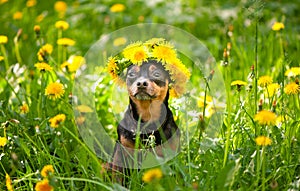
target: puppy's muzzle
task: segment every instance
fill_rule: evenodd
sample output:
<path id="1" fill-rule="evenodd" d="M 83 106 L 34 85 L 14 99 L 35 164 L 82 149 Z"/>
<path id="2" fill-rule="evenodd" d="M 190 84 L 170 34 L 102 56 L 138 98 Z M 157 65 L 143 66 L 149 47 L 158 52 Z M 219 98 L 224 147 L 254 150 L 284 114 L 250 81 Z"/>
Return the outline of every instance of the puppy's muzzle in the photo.
<path id="1" fill-rule="evenodd" d="M 151 89 L 150 84 L 150 82 L 146 79 L 142 78 L 144 79 L 141 79 L 136 82 L 136 86 L 137 90 L 135 95 L 133 95 L 137 98 L 135 99 L 142 100 L 150 100 L 154 98 L 154 96 L 150 95 L 149 90 Z"/>
<path id="2" fill-rule="evenodd" d="M 149 83 L 148 81 L 144 79 L 145 80 L 141 80 L 136 83 L 138 84 L 136 84 L 138 89 L 144 89 L 148 87 Z"/>

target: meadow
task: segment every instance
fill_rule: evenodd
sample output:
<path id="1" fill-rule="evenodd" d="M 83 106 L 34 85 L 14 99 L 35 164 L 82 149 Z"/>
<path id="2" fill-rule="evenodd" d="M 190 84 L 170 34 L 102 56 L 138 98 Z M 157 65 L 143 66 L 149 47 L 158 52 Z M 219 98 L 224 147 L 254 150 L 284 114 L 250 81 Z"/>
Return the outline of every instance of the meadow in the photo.
<path id="1" fill-rule="evenodd" d="M 300 43 L 300 1 L 262 1 L 258 0 L 240 1 L 155 0 L 151 1 L 79 0 L 74 1 L 0 0 L 0 183 L 0 190 L 32 190 L 39 191 L 62 190 L 250 190 L 300 190 L 300 59 L 299 55 Z M 100 40 L 121 28 L 144 23 L 155 23 L 166 24 L 184 31 L 177 34 L 190 34 L 202 42 L 200 50 L 207 51 L 207 59 L 211 58 L 212 68 L 202 70 L 193 59 L 181 55 L 191 73 L 188 89 L 183 98 L 171 100 L 172 111 L 181 130 L 181 151 L 169 160 L 148 168 L 132 169 L 125 186 L 113 181 L 110 172 L 105 171 L 101 166 L 107 162 L 95 144 L 102 147 L 103 135 L 110 137 L 104 145 L 105 149 L 111 149 L 117 136 L 116 127 L 128 100 L 124 93 L 116 87 L 106 69 L 105 61 L 109 55 L 99 59 L 97 55 L 103 48 Z M 113 42 L 114 49 L 126 46 L 129 42 L 123 37 Z M 92 91 L 90 87 L 96 80 L 97 84 Z M 147 37 L 135 35 L 134 39 L 145 38 Z M 86 67 L 91 75 L 85 75 Z M 166 34 L 161 33 L 162 37 L 169 38 Z M 98 126 L 92 125 L 100 123 L 102 131 Z M 191 121 L 188 116 L 196 118 Z M 126 30 L 121 34 L 128 35 Z M 185 39 L 180 36 L 176 40 Z"/>

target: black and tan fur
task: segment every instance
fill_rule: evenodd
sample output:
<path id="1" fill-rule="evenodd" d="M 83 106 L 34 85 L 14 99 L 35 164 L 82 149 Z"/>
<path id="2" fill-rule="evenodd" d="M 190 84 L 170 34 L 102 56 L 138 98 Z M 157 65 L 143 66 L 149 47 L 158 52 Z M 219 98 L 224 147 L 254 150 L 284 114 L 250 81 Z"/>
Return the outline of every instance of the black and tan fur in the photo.
<path id="1" fill-rule="evenodd" d="M 117 130 L 118 136 L 118 140 L 114 150 L 113 162 L 112 162 L 111 166 L 114 171 L 125 172 L 124 169 L 132 168 L 133 162 L 132 160 L 136 145 L 138 124 L 140 124 L 140 132 L 139 136 L 140 144 L 138 149 L 144 148 L 150 136 L 154 137 L 155 146 L 152 149 L 153 153 L 160 157 L 164 157 L 164 147 L 167 147 L 175 152 L 179 149 L 179 144 L 180 132 L 173 118 L 173 115 L 168 105 L 170 77 L 160 62 L 151 60 L 141 64 L 141 66 L 133 65 L 128 68 L 126 76 L 126 84 L 129 96 L 129 105 L 127 110 L 123 119 L 119 124 Z M 142 157 L 139 157 L 138 162 L 142 162 Z M 117 181 L 121 181 L 117 177 Z"/>

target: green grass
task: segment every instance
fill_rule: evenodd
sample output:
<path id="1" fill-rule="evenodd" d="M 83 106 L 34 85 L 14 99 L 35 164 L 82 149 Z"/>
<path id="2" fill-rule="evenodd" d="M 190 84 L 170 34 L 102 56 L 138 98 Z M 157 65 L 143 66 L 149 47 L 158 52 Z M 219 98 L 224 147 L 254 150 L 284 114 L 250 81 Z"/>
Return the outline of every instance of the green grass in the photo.
<path id="1" fill-rule="evenodd" d="M 201 40 L 216 60 L 215 77 L 222 77 L 218 84 L 214 84 L 210 81 L 190 63 L 189 67 L 192 71 L 191 83 L 197 90 L 188 94 L 192 99 L 192 105 L 197 105 L 197 100 L 207 94 L 205 101 L 211 96 L 225 105 L 210 117 L 199 118 L 196 123 L 187 128 L 185 115 L 190 108 L 199 113 L 205 113 L 201 107 L 186 107 L 185 102 L 181 100 L 173 100 L 172 109 L 178 118 L 176 122 L 182 130 L 181 152 L 173 159 L 157 167 L 164 173 L 161 179 L 148 183 L 141 180 L 147 169 L 133 170 L 127 184 L 128 189 L 133 190 L 290 190 L 300 190 L 300 104 L 299 91 L 293 95 L 289 95 L 284 91 L 288 84 L 294 82 L 299 85 L 299 74 L 294 77 L 284 76 L 285 72 L 292 67 L 300 67 L 299 58 L 300 44 L 299 40 L 300 22 L 298 15 L 300 4 L 298 0 L 285 2 L 259 1 L 242 2 L 238 1 L 179 1 L 170 0 L 152 4 L 145 1 L 83 1 L 66 1 L 68 8 L 63 16 L 54 10 L 54 2 L 38 1 L 34 7 L 26 7 L 26 0 L 0 3 L 0 35 L 8 36 L 8 42 L 0 45 L 0 56 L 4 57 L 0 62 L 0 137 L 6 137 L 8 141 L 4 146 L 0 146 L 0 190 L 6 190 L 5 179 L 6 173 L 11 177 L 14 190 L 34 190 L 36 184 L 43 179 L 40 173 L 44 166 L 50 164 L 54 166 L 54 173 L 49 175 L 50 184 L 57 190 L 124 190 L 122 186 L 112 181 L 109 172 L 101 172 L 103 160 L 96 153 L 92 147 L 95 143 L 93 139 L 89 139 L 78 130 L 76 123 L 80 123 L 77 111 L 72 108 L 71 95 L 74 85 L 74 72 L 62 70 L 60 65 L 72 55 L 84 56 L 93 44 L 101 37 L 123 27 L 141 23 L 164 23 L 183 29 Z M 116 117 L 119 117 L 111 103 L 115 90 L 108 75 L 103 70 L 102 66 L 93 69 L 102 79 L 96 89 L 93 100 L 87 100 L 91 105 L 95 104 L 98 119 L 113 142 L 116 138 Z M 40 72 L 34 66 L 38 61 L 37 54 L 42 45 L 48 43 L 53 45 L 53 51 L 46 61 L 54 69 L 50 72 Z M 261 109 L 271 111 L 284 119 L 279 123 L 262 125 L 254 118 Z M 45 95 L 45 88 L 53 81 L 60 81 L 66 90 L 60 99 L 52 100 Z M 258 83 L 260 76 L 269 75 L 274 82 L 281 86 L 273 97 Z M 67 119 L 56 128 L 51 128 L 49 119 L 58 114 L 65 114 Z M 55 43 L 60 36 L 71 38 L 77 42 L 74 46 L 64 47 L 59 46 Z M 270 146 L 258 146 L 254 140 L 261 134 L 273 140 Z M 66 31 L 60 31 L 54 27 L 57 20 L 66 20 L 70 26 Z M 110 12 L 110 8 L 114 3 L 124 3 L 126 8 L 123 12 L 117 13 Z M 280 31 L 274 31 L 270 28 L 275 21 L 284 22 L 285 28 Z M 248 83 L 239 90 L 230 83 L 235 80 L 242 80 Z M 219 87 L 224 87 L 224 95 L 221 100 L 212 92 Z M 223 53 L 230 41 L 231 47 L 229 56 L 224 58 Z M 19 107 L 25 104 L 29 107 L 29 113 L 22 113 Z M 33 29 L 36 24 L 42 28 L 38 37 Z M 22 12 L 22 18 L 17 20 L 12 17 L 18 11 Z M 228 62 L 227 66 L 221 65 L 224 60 Z M 43 20 L 35 19 L 43 14 Z M 222 116 L 221 120 L 216 120 L 216 116 Z M 211 89 L 206 87 L 206 79 L 208 84 Z M 88 117 L 88 113 L 80 117 Z"/>

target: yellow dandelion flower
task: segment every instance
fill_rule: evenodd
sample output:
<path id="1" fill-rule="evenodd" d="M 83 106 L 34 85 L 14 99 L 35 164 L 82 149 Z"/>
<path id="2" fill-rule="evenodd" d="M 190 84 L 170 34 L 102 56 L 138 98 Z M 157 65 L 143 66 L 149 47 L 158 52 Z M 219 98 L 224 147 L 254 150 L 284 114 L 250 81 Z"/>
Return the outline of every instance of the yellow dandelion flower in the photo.
<path id="1" fill-rule="evenodd" d="M 49 173 L 53 174 L 54 173 L 54 169 L 52 165 L 45 165 L 41 171 L 41 175 L 45 178 L 49 176 Z"/>
<path id="2" fill-rule="evenodd" d="M 265 95 L 265 96 L 269 97 L 273 97 L 279 90 L 280 89 L 280 85 L 277 83 L 273 83 L 269 85 L 268 85 L 264 93 Z"/>
<path id="3" fill-rule="evenodd" d="M 52 128 L 56 128 L 59 127 L 60 124 L 65 121 L 66 117 L 66 115 L 64 114 L 59 114 L 49 119 L 50 125 Z"/>
<path id="4" fill-rule="evenodd" d="M 176 84 L 177 83 L 173 84 L 170 88 L 172 89 L 172 94 L 169 95 L 171 95 L 176 98 L 177 98 L 185 92 L 185 85 L 183 84 L 178 83 Z"/>
<path id="5" fill-rule="evenodd" d="M 85 113 L 89 113 L 94 111 L 88 106 L 86 105 L 79 105 L 76 107 L 76 111 L 77 110 L 80 112 Z"/>
<path id="6" fill-rule="evenodd" d="M 29 106 L 25 103 L 23 103 L 20 107 L 20 112 L 24 114 L 28 113 L 29 111 Z"/>
<path id="7" fill-rule="evenodd" d="M 156 46 L 154 45 L 158 45 L 164 42 L 166 40 L 162 38 L 153 38 L 149 40 L 148 40 L 143 44 L 148 45 L 151 47 Z"/>
<path id="8" fill-rule="evenodd" d="M 171 80 L 181 82 L 185 82 L 190 76 L 191 75 L 189 71 L 184 65 L 178 58 L 173 58 L 169 60 L 168 63 L 163 63 L 164 66 L 167 71 L 169 71 L 171 79 Z"/>
<path id="9" fill-rule="evenodd" d="M 66 12 L 67 8 L 67 4 L 63 1 L 56 1 L 54 5 L 54 7 L 55 11 L 60 12 Z"/>
<path id="10" fill-rule="evenodd" d="M 204 113 L 205 117 L 206 117 L 210 118 L 215 112 L 215 107 L 213 102 L 213 98 L 211 96 L 207 95 L 206 94 L 206 99 L 204 95 L 203 95 L 199 97 L 197 101 L 197 104 L 199 108 L 204 108 L 204 101 L 206 101 L 205 114 Z"/>
<path id="11" fill-rule="evenodd" d="M 127 40 L 127 39 L 123 37 L 119 37 L 119 38 L 114 39 L 113 44 L 115 46 L 121 46 L 126 44 Z"/>
<path id="12" fill-rule="evenodd" d="M 45 91 L 45 95 L 50 99 L 56 100 L 57 99 L 62 97 L 65 91 L 64 88 L 63 84 L 62 84 L 58 82 L 53 82 L 55 83 L 51 83 L 46 87 Z"/>
<path id="13" fill-rule="evenodd" d="M 108 60 L 108 62 L 107 69 L 113 80 L 115 80 L 119 78 L 118 73 L 118 69 L 119 69 L 116 63 L 116 58 L 114 57 L 110 57 Z"/>
<path id="14" fill-rule="evenodd" d="M 42 62 L 41 63 L 37 63 L 34 65 L 40 72 L 51 71 L 52 69 L 52 68 L 49 64 Z"/>
<path id="15" fill-rule="evenodd" d="M 142 46 L 136 46 L 126 47 L 123 52 L 124 57 L 129 60 L 134 64 L 141 64 L 142 62 L 147 60 L 148 54 L 144 46 L 140 45 Z"/>
<path id="16" fill-rule="evenodd" d="M 162 169 L 156 168 L 152 169 L 151 169 L 145 172 L 142 178 L 143 181 L 147 183 L 149 183 L 155 180 L 158 180 L 162 178 L 163 174 L 161 170 Z"/>
<path id="17" fill-rule="evenodd" d="M 300 67 L 293 67 L 291 68 L 287 70 L 286 69 L 285 76 L 290 77 L 295 77 L 299 75 L 300 75 Z"/>
<path id="18" fill-rule="evenodd" d="M 47 44 L 43 45 L 40 49 L 41 51 L 50 55 L 51 54 L 53 50 L 53 46 L 50 44 Z"/>
<path id="19" fill-rule="evenodd" d="M 12 181 L 9 175 L 6 173 L 6 187 L 8 191 L 13 191 Z"/>
<path id="20" fill-rule="evenodd" d="M 61 69 L 66 68 L 64 67 L 69 67 L 67 66 L 71 64 L 67 61 L 66 61 L 64 62 L 60 65 Z"/>
<path id="21" fill-rule="evenodd" d="M 182 62 L 177 56 L 176 51 L 173 47 L 173 45 L 166 41 L 162 38 L 153 38 L 143 43 L 139 41 L 131 44 L 126 47 L 121 54 L 114 57 L 110 57 L 108 60 L 107 69 L 110 74 L 115 81 L 120 85 L 125 84 L 121 77 L 122 74 L 131 64 L 140 65 L 145 61 L 152 60 L 156 60 L 157 62 L 161 62 L 164 67 L 170 75 L 171 80 L 169 89 L 171 97 L 178 97 L 184 93 L 186 85 L 185 84 L 188 80 L 190 78 L 191 74 L 189 70 Z"/>
<path id="22" fill-rule="evenodd" d="M 23 13 L 19 11 L 15 12 L 13 15 L 13 19 L 16 20 L 21 20 L 23 16 Z"/>
<path id="23" fill-rule="evenodd" d="M 200 96 L 197 101 L 197 103 L 198 107 L 203 108 L 204 106 L 204 101 L 206 101 L 207 106 L 208 104 L 212 104 L 213 102 L 213 98 L 211 96 L 207 95 L 206 94 L 206 98 L 203 94 L 203 96 Z"/>
<path id="24" fill-rule="evenodd" d="M 126 9 L 125 5 L 118 3 L 119 4 L 115 4 L 110 7 L 110 12 L 117 13 L 118 12 L 122 12 Z"/>
<path id="25" fill-rule="evenodd" d="M 74 55 L 70 56 L 70 57 L 67 62 L 70 63 L 67 66 L 69 72 L 76 72 L 78 68 L 79 69 L 84 63 L 85 65 L 85 61 L 84 57 L 80 56 L 77 56 Z"/>
<path id="26" fill-rule="evenodd" d="M 69 26 L 68 22 L 60 20 L 61 21 L 57 21 L 55 24 L 55 26 L 57 29 L 66 30 L 70 27 Z"/>
<path id="27" fill-rule="evenodd" d="M 49 184 L 49 180 L 47 179 L 43 179 L 43 180 L 37 183 L 35 187 L 35 191 L 53 191 L 54 189 L 54 187 Z"/>
<path id="28" fill-rule="evenodd" d="M 284 89 L 284 92 L 288 95 L 299 94 L 300 92 L 300 86 L 294 82 L 290 82 L 292 83 L 287 84 Z"/>
<path id="29" fill-rule="evenodd" d="M 247 85 L 247 82 L 240 80 L 236 80 L 231 82 L 231 86 L 243 86 Z"/>
<path id="30" fill-rule="evenodd" d="M 73 46 L 75 43 L 75 41 L 69 38 L 61 38 L 57 40 L 57 44 L 59 45 L 68 46 Z"/>
<path id="31" fill-rule="evenodd" d="M 0 0 L 0 5 L 5 3 L 9 1 L 7 0 Z"/>
<path id="32" fill-rule="evenodd" d="M 276 120 L 276 126 L 281 126 L 283 122 L 287 121 L 289 117 L 286 115 L 281 115 L 277 117 Z"/>
<path id="33" fill-rule="evenodd" d="M 236 80 L 231 82 L 231 86 L 236 86 L 238 93 L 241 89 L 241 87 L 247 85 L 247 82 L 240 80 Z"/>
<path id="34" fill-rule="evenodd" d="M 174 50 L 172 45 L 168 43 L 164 43 L 154 47 L 152 52 L 152 56 L 158 60 L 159 61 L 161 61 L 165 63 L 168 62 L 166 63 L 173 61 L 175 57 L 176 59 L 176 54 L 175 50 Z"/>
<path id="35" fill-rule="evenodd" d="M 4 57 L 2 56 L 0 56 L 0 62 L 4 60 Z"/>
<path id="36" fill-rule="evenodd" d="M 5 146 L 7 142 L 7 138 L 5 137 L 0 137 L 0 146 L 4 147 Z"/>
<path id="37" fill-rule="evenodd" d="M 35 1 L 37 0 L 28 0 L 26 3 L 27 8 L 28 7 L 32 7 L 35 6 L 37 2 Z"/>
<path id="38" fill-rule="evenodd" d="M 272 78 L 269 76 L 263 76 L 259 77 L 258 81 L 258 85 L 262 87 L 266 87 L 267 86 L 273 82 Z"/>
<path id="39" fill-rule="evenodd" d="M 256 115 L 255 114 L 254 121 L 256 121 L 261 125 L 275 125 L 276 121 L 276 114 L 270 111 L 265 110 L 261 110 L 263 111 L 259 111 Z"/>
<path id="40" fill-rule="evenodd" d="M 4 35 L 0 35 L 0 44 L 6 44 L 8 41 L 8 37 Z"/>
<path id="41" fill-rule="evenodd" d="M 271 139 L 265 136 L 260 136 L 256 138 L 255 141 L 258 146 L 266 146 L 271 145 L 272 141 Z"/>
<path id="42" fill-rule="evenodd" d="M 49 54 L 50 56 L 53 50 L 53 46 L 50 44 L 46 44 L 42 46 L 39 50 L 37 54 L 39 62 L 40 61 L 41 61 L 48 60 L 46 59 Z"/>
<path id="43" fill-rule="evenodd" d="M 79 116 L 75 119 L 77 124 L 77 125 L 81 125 L 84 124 L 85 120 L 85 117 L 83 116 Z"/>
<path id="44" fill-rule="evenodd" d="M 171 87 L 169 90 L 169 93 L 170 97 L 176 98 L 179 97 L 179 93 L 178 95 L 175 90 L 173 90 L 175 89 Z"/>
<path id="45" fill-rule="evenodd" d="M 279 31 L 280 30 L 285 28 L 283 27 L 285 27 L 283 23 L 279 22 L 275 22 L 272 26 L 272 30 L 275 31 Z"/>
<path id="46" fill-rule="evenodd" d="M 35 25 L 34 28 L 33 28 L 36 33 L 39 33 L 40 31 L 41 30 L 39 25 Z"/>
<path id="47" fill-rule="evenodd" d="M 38 23 L 42 22 L 45 17 L 45 14 L 43 13 L 39 15 L 38 15 L 35 20 L 36 20 L 37 24 Z"/>
<path id="48" fill-rule="evenodd" d="M 127 51 L 134 48 L 139 47 L 143 45 L 141 41 L 137 41 L 137 42 L 132 43 L 127 46 L 123 49 L 123 53 L 125 51 Z"/>

